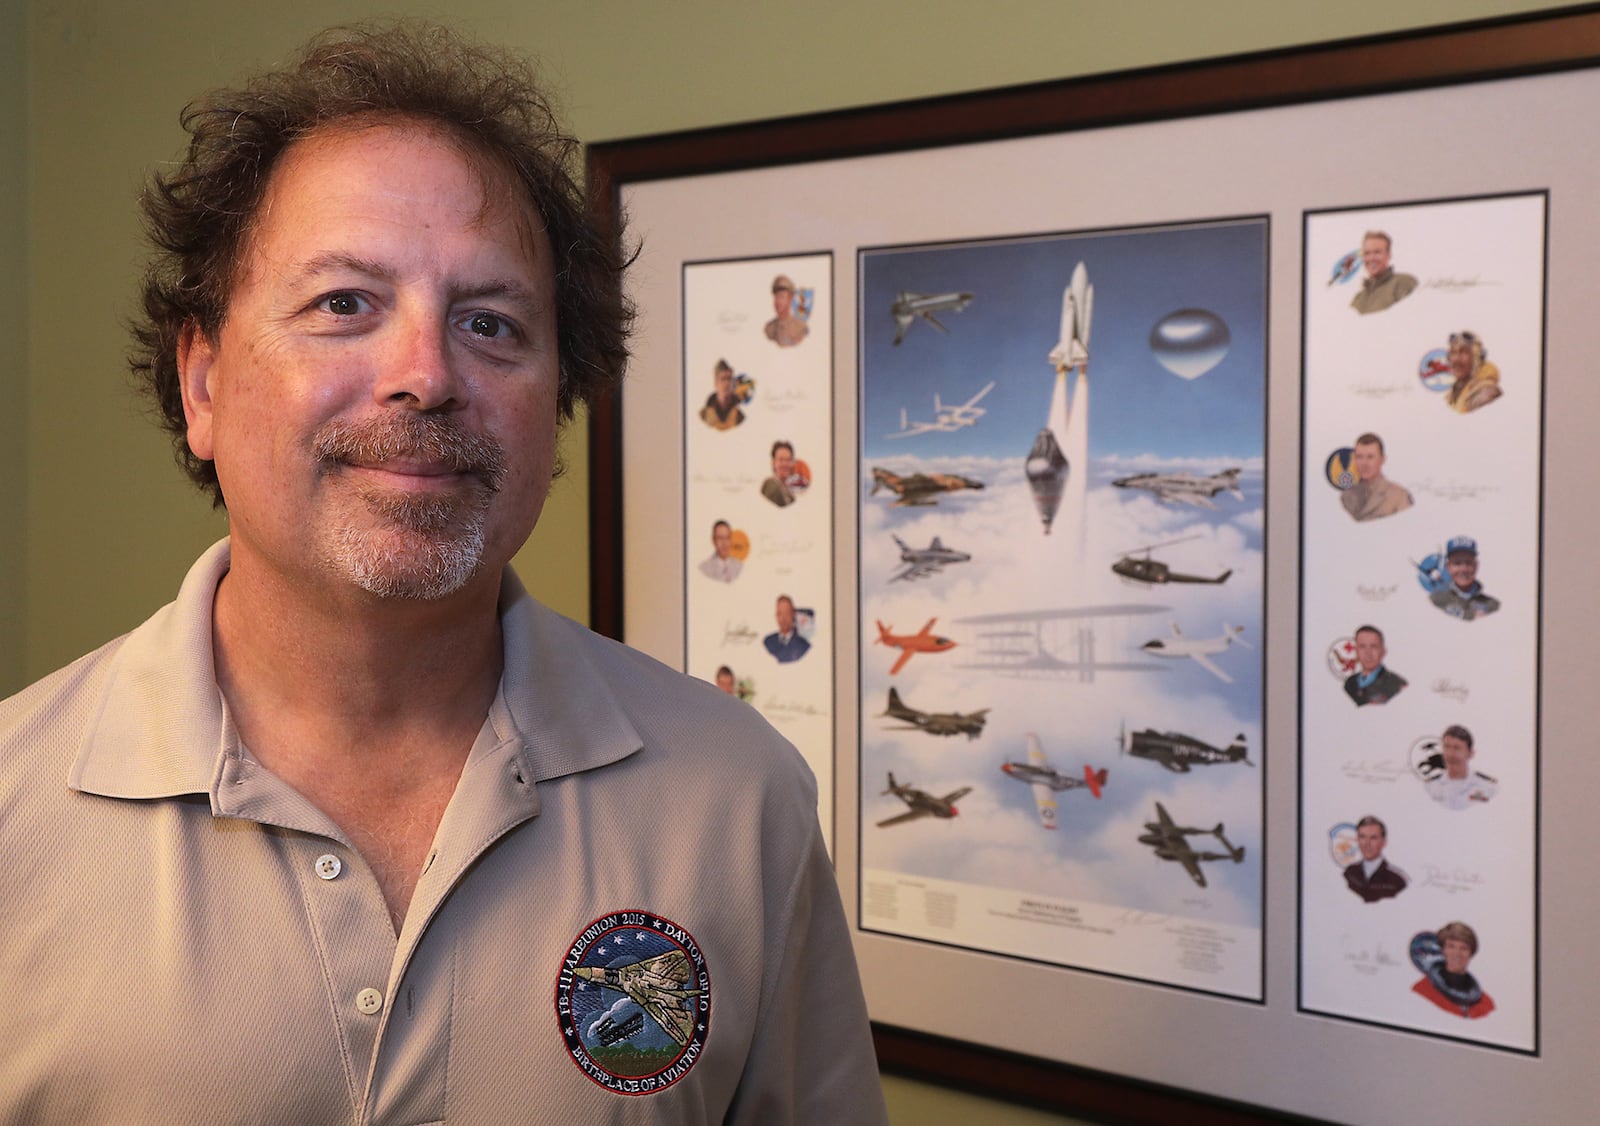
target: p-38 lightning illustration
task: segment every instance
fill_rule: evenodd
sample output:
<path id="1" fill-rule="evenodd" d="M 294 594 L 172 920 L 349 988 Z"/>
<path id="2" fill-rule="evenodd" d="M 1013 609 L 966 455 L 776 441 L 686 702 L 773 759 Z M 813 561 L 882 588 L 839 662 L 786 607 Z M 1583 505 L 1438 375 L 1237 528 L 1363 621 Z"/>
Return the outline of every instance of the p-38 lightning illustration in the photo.
<path id="1" fill-rule="evenodd" d="M 915 634 L 896 635 L 880 621 L 876 622 L 879 632 L 877 643 L 901 649 L 901 654 L 890 668 L 890 675 L 897 674 L 915 654 L 921 652 L 943 652 L 955 647 L 957 643 L 949 638 L 931 634 L 931 628 L 938 618 L 932 618 Z"/>
<path id="2" fill-rule="evenodd" d="M 900 429 L 896 432 L 886 435 L 886 439 L 900 439 L 928 433 L 945 433 L 954 432 L 974 425 L 988 411 L 976 405 L 995 387 L 995 382 L 991 381 L 965 403 L 958 405 L 945 405 L 937 392 L 934 396 L 934 420 L 929 422 L 909 422 L 906 410 L 902 408 Z"/>
<path id="3" fill-rule="evenodd" d="M 1235 644 L 1251 650 L 1253 646 L 1241 638 L 1243 627 L 1231 627 L 1224 623 L 1221 635 L 1214 638 L 1189 638 L 1184 636 L 1175 620 L 1171 625 L 1173 637 L 1152 639 L 1140 646 L 1141 650 L 1155 657 L 1168 658 L 1189 658 L 1226 683 L 1233 683 L 1233 678 L 1208 658 L 1212 655 L 1218 654 Z"/>
<path id="4" fill-rule="evenodd" d="M 970 713 L 939 713 L 925 712 L 907 705 L 901 699 L 896 688 L 889 687 L 886 711 L 880 715 L 903 721 L 907 726 L 887 729 L 892 730 L 920 730 L 935 736 L 952 736 L 964 734 L 971 740 L 976 739 L 982 732 L 990 709 L 986 708 Z"/>
<path id="5" fill-rule="evenodd" d="M 983 482 L 962 475 L 938 473 L 899 475 L 885 469 L 873 467 L 873 486 L 869 495 L 875 495 L 884 487 L 896 494 L 895 506 L 910 506 L 933 505 L 937 503 L 937 494 L 967 489 L 981 490 L 985 487 Z"/>
<path id="6" fill-rule="evenodd" d="M 972 301 L 973 295 L 969 293 L 926 294 L 911 292 L 900 292 L 891 305 L 891 312 L 897 324 L 896 334 L 893 344 L 898 346 L 915 320 L 920 318 L 942 333 L 948 333 L 946 327 L 935 318 L 933 314 L 947 311 L 960 313 Z"/>
<path id="7" fill-rule="evenodd" d="M 1151 553 L 1155 550 L 1191 541 L 1201 537 L 1189 536 L 1123 552 L 1118 560 L 1111 565 L 1111 570 L 1118 575 L 1131 580 L 1149 585 L 1169 583 L 1216 584 L 1224 583 L 1232 574 L 1231 569 L 1211 577 L 1182 573 L 1171 570 L 1167 563 L 1153 558 Z"/>
<path id="8" fill-rule="evenodd" d="M 1113 480 L 1112 484 L 1117 487 L 1146 490 L 1154 494 L 1160 502 L 1177 502 L 1210 509 L 1217 508 L 1211 498 L 1220 492 L 1226 491 L 1242 501 L 1243 495 L 1238 485 L 1241 469 L 1231 468 L 1203 477 L 1187 473 L 1143 473 Z"/>
<path id="9" fill-rule="evenodd" d="M 1001 769 L 1009 776 L 1031 786 L 1042 827 L 1049 830 L 1057 830 L 1058 803 L 1056 793 L 1086 787 L 1096 799 L 1100 799 L 1108 776 L 1107 770 L 1094 771 L 1092 767 L 1085 765 L 1082 778 L 1061 774 L 1049 765 L 1036 734 L 1027 733 L 1028 762 L 1024 763 L 1010 762 L 1002 764 Z"/>
<path id="10" fill-rule="evenodd" d="M 892 773 L 887 774 L 888 788 L 881 793 L 885 795 L 894 794 L 910 807 L 907 811 L 876 823 L 878 827 L 886 827 L 926 817 L 949 819 L 956 817 L 959 811 L 954 803 L 971 792 L 972 787 L 962 787 L 942 797 L 936 797 L 908 784 L 897 784 Z"/>
<path id="11" fill-rule="evenodd" d="M 970 561 L 970 554 L 945 547 L 939 537 L 935 536 L 926 548 L 913 548 L 897 536 L 892 536 L 900 551 L 900 559 L 906 565 L 890 577 L 890 581 L 920 579 L 939 572 L 947 565 Z"/>
<path id="12" fill-rule="evenodd" d="M 641 961 L 619 966 L 579 966 L 571 971 L 580 978 L 625 994 L 642 1008 L 681 1046 L 687 1044 L 696 1020 L 694 999 L 702 990 L 686 988 L 695 976 L 688 955 L 678 949 Z"/>
<path id="13" fill-rule="evenodd" d="M 1241 732 L 1227 748 L 1219 748 L 1189 735 L 1177 732 L 1158 732 L 1150 728 L 1129 733 L 1124 726 L 1118 737 L 1120 753 L 1155 762 L 1174 773 L 1188 773 L 1194 765 L 1224 764 L 1238 762 L 1254 766 L 1248 756 L 1246 736 Z"/>
<path id="14" fill-rule="evenodd" d="M 1233 846 L 1225 839 L 1223 823 L 1219 822 L 1212 830 L 1178 826 L 1159 801 L 1155 805 L 1158 821 L 1145 823 L 1146 832 L 1138 837 L 1139 842 L 1153 847 L 1157 856 L 1162 859 L 1181 863 L 1197 885 L 1203 889 L 1208 885 L 1200 866 L 1201 861 L 1231 860 L 1235 863 L 1242 863 L 1245 849 Z M 1227 851 L 1222 853 L 1194 850 L 1185 838 L 1193 835 L 1214 835 Z"/>

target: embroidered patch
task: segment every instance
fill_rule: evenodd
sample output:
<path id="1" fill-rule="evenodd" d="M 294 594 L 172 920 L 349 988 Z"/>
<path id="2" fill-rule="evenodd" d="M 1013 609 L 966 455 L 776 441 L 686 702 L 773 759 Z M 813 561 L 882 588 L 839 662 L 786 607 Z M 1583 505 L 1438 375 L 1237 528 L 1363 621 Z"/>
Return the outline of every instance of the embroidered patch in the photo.
<path id="1" fill-rule="evenodd" d="M 628 1096 L 656 1093 L 678 1081 L 695 1065 L 703 1049 L 710 1021 L 710 982 L 705 957 L 691 934 L 669 920 L 637 909 L 605 915 L 586 926 L 573 942 L 563 962 L 555 992 L 559 1026 L 571 1057 L 583 1073 L 602 1087 Z"/>

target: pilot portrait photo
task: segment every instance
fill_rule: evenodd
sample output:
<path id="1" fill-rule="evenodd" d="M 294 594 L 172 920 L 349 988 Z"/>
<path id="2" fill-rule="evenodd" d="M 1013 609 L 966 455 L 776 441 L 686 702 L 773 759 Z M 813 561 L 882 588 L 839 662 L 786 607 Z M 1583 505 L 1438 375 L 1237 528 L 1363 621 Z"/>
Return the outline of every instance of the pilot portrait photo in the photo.
<path id="1" fill-rule="evenodd" d="M 1387 831 L 1385 823 L 1374 815 L 1361 817 L 1356 826 L 1356 842 L 1360 857 L 1342 869 L 1348 889 L 1367 904 L 1394 897 L 1407 888 L 1408 878 L 1402 870 L 1391 864 L 1383 855 L 1387 842 Z"/>
<path id="2" fill-rule="evenodd" d="M 1417 278 L 1409 274 L 1396 272 L 1391 263 L 1392 241 L 1388 233 L 1380 230 L 1369 230 L 1363 236 L 1361 246 L 1361 258 L 1365 273 L 1360 289 L 1351 300 L 1350 305 L 1358 314 L 1367 315 L 1388 309 L 1414 292 L 1418 286 Z"/>
<path id="3" fill-rule="evenodd" d="M 1445 403 L 1457 413 L 1467 413 L 1489 404 L 1501 397 L 1500 374 L 1497 366 L 1488 360 L 1488 353 L 1481 339 L 1470 330 L 1450 334 L 1447 355 L 1453 381 L 1445 395 Z"/>
<path id="4" fill-rule="evenodd" d="M 777 507 L 787 507 L 800 497 L 811 484 L 810 470 L 806 463 L 796 458 L 793 444 L 780 438 L 772 444 L 770 452 L 771 464 L 771 475 L 764 480 L 760 489 L 762 496 Z"/>
<path id="5" fill-rule="evenodd" d="M 699 564 L 699 572 L 711 579 L 725 583 L 730 583 L 739 577 L 742 570 L 744 552 L 735 551 L 735 531 L 727 521 L 718 519 L 713 525 L 711 535 L 713 554 Z M 741 545 L 747 549 L 747 540 L 741 536 Z"/>
<path id="6" fill-rule="evenodd" d="M 1413 768 L 1422 779 L 1425 791 L 1432 800 L 1449 810 L 1458 811 L 1489 802 L 1497 794 L 1498 784 L 1496 779 L 1471 768 L 1475 752 L 1474 738 L 1470 730 L 1458 723 L 1445 728 L 1435 744 L 1431 739 L 1421 744 L 1421 756 Z"/>
<path id="7" fill-rule="evenodd" d="M 730 430 L 740 425 L 746 418 L 741 406 L 749 397 L 750 382 L 747 378 L 741 381 L 737 380 L 733 369 L 725 359 L 719 359 L 714 370 L 714 389 L 699 412 L 699 417 L 712 429 L 723 431 Z"/>
<path id="8" fill-rule="evenodd" d="M 1354 482 L 1341 489 L 1340 500 L 1343 508 L 1355 521 L 1360 522 L 1391 516 L 1411 508 L 1414 502 L 1412 495 L 1407 489 L 1384 476 L 1383 469 L 1387 457 L 1382 437 L 1368 431 L 1356 439 L 1350 461 Z"/>
<path id="9" fill-rule="evenodd" d="M 1477 577 L 1479 566 L 1479 555 L 1477 541 L 1472 536 L 1458 535 L 1448 541 L 1443 553 L 1429 554 L 1418 566 L 1420 579 L 1432 605 L 1454 618 L 1469 622 L 1493 613 L 1502 606 L 1499 600 L 1485 593 Z"/>
<path id="10" fill-rule="evenodd" d="M 1444 1010 L 1465 1019 L 1477 1019 L 1493 1013 L 1496 1005 L 1467 968 L 1480 949 L 1474 929 L 1463 922 L 1452 921 L 1439 928 L 1437 932 L 1422 932 L 1411 940 L 1411 956 L 1413 963 L 1424 975 L 1412 987 L 1412 992 Z"/>
<path id="11" fill-rule="evenodd" d="M 1407 687 L 1408 681 L 1385 665 L 1386 647 L 1382 631 L 1374 625 L 1364 624 L 1354 632 L 1354 648 L 1358 669 L 1344 680 L 1344 691 L 1357 706 L 1378 705 L 1386 703 Z"/>
<path id="12" fill-rule="evenodd" d="M 764 324 L 764 335 L 779 346 L 786 348 L 800 344 L 806 337 L 809 331 L 808 320 L 810 313 L 808 294 L 797 290 L 794 282 L 786 275 L 781 274 L 774 278 L 771 288 L 773 305 L 775 316 Z"/>
<path id="13" fill-rule="evenodd" d="M 763 645 L 767 652 L 781 664 L 791 663 L 802 659 L 811 647 L 809 640 L 802 634 L 802 624 L 793 601 L 786 593 L 777 597 L 775 606 L 776 630 L 763 638 Z M 805 614 L 809 626 L 810 611 Z"/>

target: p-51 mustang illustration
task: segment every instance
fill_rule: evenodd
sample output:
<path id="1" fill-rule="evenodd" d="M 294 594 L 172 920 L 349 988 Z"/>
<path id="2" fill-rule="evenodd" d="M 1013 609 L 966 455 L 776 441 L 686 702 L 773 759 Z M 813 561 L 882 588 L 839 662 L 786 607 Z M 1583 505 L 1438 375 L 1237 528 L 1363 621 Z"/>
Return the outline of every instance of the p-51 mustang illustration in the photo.
<path id="1" fill-rule="evenodd" d="M 873 485 L 869 495 L 875 495 L 884 487 L 896 494 L 895 506 L 916 506 L 937 504 L 936 494 L 967 489 L 981 490 L 985 487 L 983 482 L 962 475 L 938 473 L 899 475 L 885 469 L 873 467 Z"/>
<path id="2" fill-rule="evenodd" d="M 973 299 L 972 293 L 957 293 L 927 294 L 912 292 L 900 292 L 891 304 L 891 312 L 897 324 L 896 335 L 893 344 L 898 346 L 915 320 L 920 318 L 942 333 L 948 333 L 946 327 L 935 318 L 933 314 L 947 311 L 960 313 Z"/>
<path id="3" fill-rule="evenodd" d="M 1179 862 L 1198 886 L 1203 888 L 1208 885 L 1200 866 L 1201 861 L 1231 860 L 1235 863 L 1242 863 L 1245 851 L 1243 847 L 1234 847 L 1226 840 L 1223 823 L 1219 822 L 1212 830 L 1178 826 L 1159 801 L 1155 805 L 1158 821 L 1145 823 L 1146 832 L 1138 837 L 1140 843 L 1152 846 L 1160 859 Z M 1192 835 L 1214 835 L 1227 851 L 1223 853 L 1194 850 L 1185 838 Z"/>
<path id="4" fill-rule="evenodd" d="M 1175 773 L 1188 773 L 1193 765 L 1206 765 L 1239 762 L 1254 766 L 1248 756 L 1246 736 L 1241 732 L 1227 748 L 1219 748 L 1189 735 L 1172 731 L 1158 732 L 1149 728 L 1129 733 L 1124 725 L 1118 737 L 1120 753 L 1152 761 Z"/>
<path id="5" fill-rule="evenodd" d="M 945 547 L 939 537 L 935 536 L 926 548 L 913 548 L 897 536 L 892 536 L 899 549 L 901 561 L 907 565 L 894 574 L 889 581 L 918 579 L 940 572 L 946 565 L 970 561 L 970 554 Z"/>
<path id="6" fill-rule="evenodd" d="M 890 440 L 937 432 L 954 432 L 973 425 L 988 411 L 975 405 L 994 388 L 995 382 L 991 381 L 964 404 L 953 406 L 944 405 L 938 393 L 934 395 L 935 416 L 932 422 L 908 422 L 906 409 L 902 409 L 900 430 L 885 436 Z"/>
<path id="7" fill-rule="evenodd" d="M 908 706 L 901 699 L 896 688 L 890 686 L 888 690 L 887 707 L 882 715 L 903 721 L 907 726 L 888 730 L 920 730 L 935 736 L 952 736 L 964 734 L 971 740 L 977 738 L 982 732 L 989 709 L 985 708 L 971 713 L 937 713 L 925 712 Z"/>
<path id="8" fill-rule="evenodd" d="M 956 642 L 948 638 L 931 634 L 931 628 L 938 618 L 929 619 L 917 634 L 896 635 L 880 621 L 876 622 L 880 634 L 877 643 L 901 649 L 901 654 L 890 669 L 890 675 L 898 673 L 917 652 L 943 652 L 956 646 Z"/>
<path id="9" fill-rule="evenodd" d="M 1209 659 L 1210 655 L 1219 654 L 1235 643 L 1251 650 L 1253 647 L 1240 636 L 1244 627 L 1231 627 L 1224 623 L 1222 633 L 1216 638 L 1189 638 L 1184 636 L 1175 620 L 1172 624 L 1173 637 L 1152 639 L 1140 646 L 1141 650 L 1155 657 L 1168 658 L 1190 658 L 1206 670 L 1226 683 L 1232 683 L 1232 677 Z"/>
<path id="10" fill-rule="evenodd" d="M 1100 798 L 1108 777 L 1108 770 L 1102 769 L 1097 772 L 1090 766 L 1085 765 L 1082 778 L 1061 774 L 1049 765 L 1036 733 L 1027 733 L 1028 763 L 1009 762 L 1002 764 L 1001 769 L 1009 776 L 1031 786 L 1041 823 L 1046 830 L 1057 830 L 1058 801 L 1055 795 L 1060 792 L 1086 787 L 1096 799 Z"/>
<path id="11" fill-rule="evenodd" d="M 1219 575 L 1211 577 L 1175 572 L 1164 562 L 1153 558 L 1151 554 L 1154 550 L 1200 539 L 1199 535 L 1181 538 L 1139 548 L 1124 553 L 1111 567 L 1112 571 L 1122 577 L 1149 585 L 1169 583 L 1222 584 L 1233 574 L 1230 568 Z"/>
<path id="12" fill-rule="evenodd" d="M 643 1009 L 681 1046 L 687 1044 L 695 1023 L 695 998 L 702 990 L 686 988 L 695 976 L 689 956 L 680 950 L 673 951 L 622 966 L 579 966 L 571 971 L 580 978 L 625 994 Z"/>
<path id="13" fill-rule="evenodd" d="M 953 803 L 972 792 L 972 787 L 962 787 L 943 797 L 935 797 L 909 784 L 897 784 L 891 771 L 887 774 L 888 788 L 881 793 L 885 795 L 894 794 L 911 807 L 905 812 L 878 822 L 877 827 L 886 827 L 930 816 L 941 819 L 950 819 L 956 817 L 959 811 Z"/>
<path id="14" fill-rule="evenodd" d="M 1113 480 L 1112 485 L 1124 488 L 1147 490 L 1163 502 L 1178 502 L 1211 509 L 1217 508 L 1211 498 L 1220 492 L 1226 491 L 1242 501 L 1243 495 L 1238 485 L 1241 469 L 1231 468 L 1202 478 L 1189 473 L 1144 473 Z"/>

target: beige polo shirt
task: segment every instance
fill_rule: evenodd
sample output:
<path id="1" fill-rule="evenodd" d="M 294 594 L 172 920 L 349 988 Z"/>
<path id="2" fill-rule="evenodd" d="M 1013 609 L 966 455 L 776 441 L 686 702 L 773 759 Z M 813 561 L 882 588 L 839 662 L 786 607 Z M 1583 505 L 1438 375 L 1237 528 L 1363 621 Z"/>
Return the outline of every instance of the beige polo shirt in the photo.
<path id="1" fill-rule="evenodd" d="M 815 820 L 815 784 L 797 753 L 745 704 L 580 627 L 533 602 L 508 570 L 501 593 L 506 665 L 500 689 L 449 805 L 397 940 L 374 876 L 333 822 L 250 757 L 230 725 L 211 667 L 211 602 L 228 558 L 224 540 L 192 568 L 177 599 L 136 630 L 0 704 L 0 896 L 0 1123 L 467 1123 L 877 1123 L 886 1120 L 848 930 Z"/>

